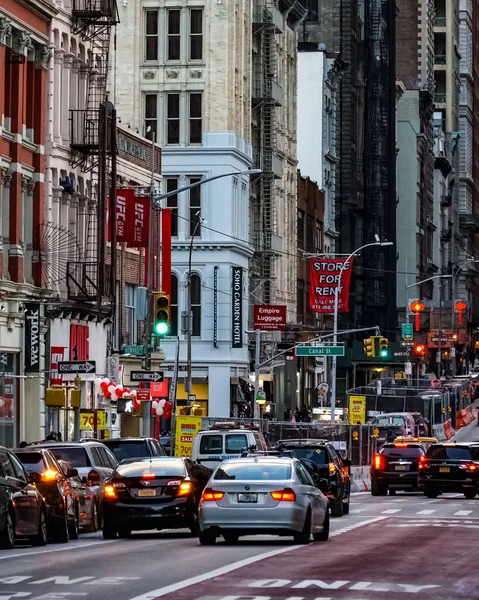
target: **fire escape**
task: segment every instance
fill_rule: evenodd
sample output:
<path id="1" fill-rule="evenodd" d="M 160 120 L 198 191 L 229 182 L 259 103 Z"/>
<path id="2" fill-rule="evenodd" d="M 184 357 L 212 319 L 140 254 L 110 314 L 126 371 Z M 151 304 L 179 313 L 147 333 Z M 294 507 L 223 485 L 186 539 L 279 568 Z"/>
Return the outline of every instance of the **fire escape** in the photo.
<path id="1" fill-rule="evenodd" d="M 85 108 L 70 111 L 72 166 L 81 166 L 83 172 L 90 173 L 91 188 L 89 191 L 91 200 L 95 202 L 96 211 L 90 219 L 88 225 L 85 260 L 68 262 L 67 277 L 68 299 L 80 303 L 96 303 L 98 312 L 109 312 L 111 298 L 115 291 L 111 289 L 110 266 L 106 264 L 106 216 L 109 174 L 112 153 L 116 151 L 116 143 L 111 134 L 112 129 L 113 105 L 107 101 L 106 92 L 111 34 L 111 28 L 119 22 L 116 0 L 73 0 L 72 12 L 73 20 L 73 32 L 81 35 L 83 40 L 90 43 L 88 83 L 88 88 Z"/>
<path id="2" fill-rule="evenodd" d="M 275 258 L 281 250 L 281 240 L 277 234 L 277 227 L 275 211 L 275 180 L 282 177 L 282 161 L 276 154 L 276 127 L 275 108 L 282 105 L 282 89 L 277 82 L 276 34 L 283 32 L 283 17 L 275 4 L 270 0 L 259 0 L 254 7 L 253 32 L 253 46 L 256 51 L 253 57 L 253 121 L 254 167 L 262 169 L 262 173 L 253 183 L 253 220 L 252 237 L 255 253 L 251 263 L 251 280 L 252 292 L 261 298 L 264 303 L 271 304 L 274 300 Z"/>

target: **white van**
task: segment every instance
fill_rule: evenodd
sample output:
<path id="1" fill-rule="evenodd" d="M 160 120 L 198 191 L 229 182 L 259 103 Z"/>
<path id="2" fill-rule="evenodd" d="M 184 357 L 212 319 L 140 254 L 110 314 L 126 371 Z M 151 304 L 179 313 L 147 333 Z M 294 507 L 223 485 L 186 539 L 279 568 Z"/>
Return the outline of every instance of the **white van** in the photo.
<path id="1" fill-rule="evenodd" d="M 267 446 L 263 436 L 259 431 L 228 425 L 217 424 L 210 429 L 199 431 L 194 438 L 191 459 L 207 467 L 214 469 L 224 460 L 229 459 L 239 458 L 242 451 L 255 445 L 257 451 L 267 451 Z"/>

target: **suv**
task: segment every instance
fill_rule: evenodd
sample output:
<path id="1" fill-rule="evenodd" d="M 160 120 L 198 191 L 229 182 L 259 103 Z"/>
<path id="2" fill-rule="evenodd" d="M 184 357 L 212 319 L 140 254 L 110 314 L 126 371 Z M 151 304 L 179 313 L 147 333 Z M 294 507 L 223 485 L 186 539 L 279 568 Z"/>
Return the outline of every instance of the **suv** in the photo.
<path id="1" fill-rule="evenodd" d="M 463 493 L 467 499 L 473 499 L 479 491 L 479 442 L 471 443 L 451 444 L 447 443 L 435 444 L 428 449 L 425 459 L 419 466 L 419 486 L 428 498 L 435 498 L 443 492 Z"/>
<path id="2" fill-rule="evenodd" d="M 46 448 L 50 450 L 57 460 L 62 460 L 66 462 L 73 468 L 77 469 L 79 475 L 90 489 L 95 499 L 95 511 L 98 511 L 95 517 L 101 524 L 103 517 L 103 488 L 106 482 L 109 478 L 118 464 L 117 460 L 110 450 L 106 448 L 104 444 L 97 442 L 47 442 L 39 444 L 35 444 L 34 449 L 41 448 Z"/>
<path id="3" fill-rule="evenodd" d="M 416 435 L 416 426 L 414 418 L 411 413 L 383 413 L 376 416 L 371 422 L 372 427 L 379 430 L 379 434 L 377 440 L 379 444 L 386 442 L 391 442 L 398 436 L 408 436 Z"/>
<path id="4" fill-rule="evenodd" d="M 278 450 L 298 458 L 308 470 L 315 480 L 319 478 L 328 481 L 329 487 L 323 491 L 330 501 L 331 513 L 332 517 L 339 517 L 349 513 L 351 484 L 350 477 L 351 461 L 340 457 L 332 443 L 326 440 L 299 440 L 280 440 L 277 444 Z"/>
<path id="5" fill-rule="evenodd" d="M 141 438 L 127 437 L 125 438 L 113 438 L 102 440 L 102 442 L 114 455 L 119 462 L 126 460 L 144 458 L 166 456 L 166 453 L 157 440 L 153 438 Z"/>
<path id="6" fill-rule="evenodd" d="M 380 450 L 378 454 L 374 455 L 371 470 L 371 494 L 374 496 L 387 495 L 389 489 L 389 495 L 395 495 L 396 491 L 400 490 L 407 491 L 418 491 L 418 478 L 420 461 L 424 460 L 426 449 L 423 444 L 416 442 L 395 442 L 393 443 L 386 443 Z"/>

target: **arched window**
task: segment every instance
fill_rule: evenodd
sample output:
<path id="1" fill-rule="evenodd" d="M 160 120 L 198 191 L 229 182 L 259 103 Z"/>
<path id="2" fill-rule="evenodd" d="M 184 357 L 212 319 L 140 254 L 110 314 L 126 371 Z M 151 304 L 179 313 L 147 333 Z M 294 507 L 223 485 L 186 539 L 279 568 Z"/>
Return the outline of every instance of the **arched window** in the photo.
<path id="1" fill-rule="evenodd" d="M 172 274 L 171 277 L 170 313 L 171 322 L 170 323 L 170 331 L 169 335 L 177 337 L 178 333 L 178 279 L 176 275 Z"/>
<path id="2" fill-rule="evenodd" d="M 201 280 L 198 274 L 191 274 L 191 308 L 193 317 L 192 336 L 201 336 Z"/>

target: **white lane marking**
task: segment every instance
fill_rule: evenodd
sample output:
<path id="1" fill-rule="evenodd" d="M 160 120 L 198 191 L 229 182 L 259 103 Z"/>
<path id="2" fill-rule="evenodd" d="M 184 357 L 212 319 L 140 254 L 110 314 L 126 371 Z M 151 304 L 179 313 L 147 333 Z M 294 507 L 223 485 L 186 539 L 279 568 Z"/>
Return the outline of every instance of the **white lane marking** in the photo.
<path id="1" fill-rule="evenodd" d="M 22 553 L 10 553 L 0 556 L 0 560 L 4 560 L 14 558 L 20 558 L 33 555 L 38 556 L 45 554 L 56 552 L 63 552 L 80 549 L 87 548 L 87 547 L 104 545 L 114 543 L 123 542 L 126 540 L 119 540 L 101 541 L 88 543 L 81 545 L 69 545 L 65 548 L 48 549 L 41 551 L 29 551 Z"/>
<path id="2" fill-rule="evenodd" d="M 364 512 L 370 509 L 366 508 L 362 508 L 358 509 L 353 506 L 351 508 L 351 513 L 355 513 Z"/>
<path id="3" fill-rule="evenodd" d="M 382 514 L 395 514 L 402 511 L 402 509 L 390 509 L 382 511 Z"/>
<path id="4" fill-rule="evenodd" d="M 473 511 L 469 510 L 460 510 L 456 512 L 455 511 L 454 516 L 466 516 L 470 515 Z"/>
<path id="5" fill-rule="evenodd" d="M 419 515 L 429 515 L 434 513 L 438 511 L 436 509 L 432 509 L 430 510 L 422 510 L 417 512 L 416 514 Z"/>
<path id="6" fill-rule="evenodd" d="M 262 560 L 299 549 L 304 547 L 302 544 L 274 550 L 260 555 L 253 556 L 195 577 L 160 588 L 135 597 L 129 600 L 152 600 L 191 586 L 226 574 Z M 331 536 L 337 535 L 386 519 L 386 517 L 376 517 L 365 521 L 362 521 L 331 534 Z"/>

